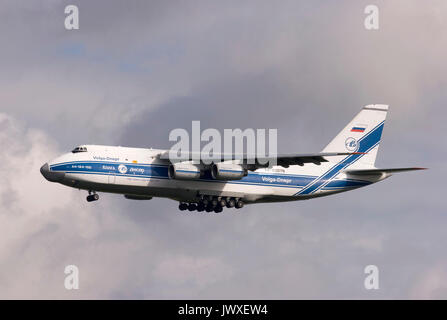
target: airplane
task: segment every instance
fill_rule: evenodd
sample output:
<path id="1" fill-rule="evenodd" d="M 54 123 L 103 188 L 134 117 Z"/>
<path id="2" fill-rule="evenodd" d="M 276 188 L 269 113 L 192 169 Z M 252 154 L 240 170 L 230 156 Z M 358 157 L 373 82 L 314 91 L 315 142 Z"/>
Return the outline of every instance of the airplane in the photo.
<path id="1" fill-rule="evenodd" d="M 418 167 L 381 169 L 374 166 L 388 109 L 388 105 L 366 105 L 320 153 L 275 155 L 276 165 L 270 166 L 262 164 L 248 154 L 236 161 L 217 154 L 211 164 L 192 162 L 192 152 L 181 162 L 170 161 L 168 150 L 95 145 L 81 145 L 45 164 L 40 168 L 41 174 L 49 181 L 88 191 L 87 202 L 99 200 L 98 192 L 123 194 L 125 198 L 135 200 L 149 200 L 155 197 L 163 197 L 178 201 L 180 210 L 221 213 L 224 208 L 241 208 L 246 204 L 302 200 L 331 195 L 360 188 L 383 180 L 398 172 L 427 169 Z"/>

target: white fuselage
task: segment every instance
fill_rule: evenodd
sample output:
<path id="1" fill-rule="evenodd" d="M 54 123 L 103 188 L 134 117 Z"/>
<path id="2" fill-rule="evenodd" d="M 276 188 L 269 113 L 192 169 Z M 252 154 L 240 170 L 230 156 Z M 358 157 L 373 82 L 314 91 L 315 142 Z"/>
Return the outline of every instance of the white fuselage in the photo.
<path id="1" fill-rule="evenodd" d="M 178 180 L 168 178 L 169 161 L 160 159 L 159 155 L 166 150 L 88 145 L 83 152 L 65 154 L 49 162 L 45 176 L 48 180 L 72 187 L 91 191 L 108 192 L 133 196 L 154 197 L 164 197 L 186 202 L 195 202 L 198 196 L 203 195 L 241 198 L 245 203 L 299 200 L 322 196 L 350 190 L 382 180 L 375 177 L 363 177 L 359 179 L 348 178 L 337 166 L 339 162 L 324 162 L 319 165 L 314 164 L 296 165 L 287 168 L 276 166 L 251 172 L 240 180 L 225 181 L 213 179 L 209 174 L 198 179 L 190 180 Z"/>

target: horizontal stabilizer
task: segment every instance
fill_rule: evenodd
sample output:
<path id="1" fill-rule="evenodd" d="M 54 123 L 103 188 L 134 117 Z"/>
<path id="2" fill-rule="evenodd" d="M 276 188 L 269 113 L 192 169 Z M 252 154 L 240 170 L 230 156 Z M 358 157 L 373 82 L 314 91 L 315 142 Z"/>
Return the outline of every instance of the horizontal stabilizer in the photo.
<path id="1" fill-rule="evenodd" d="M 369 169 L 351 170 L 347 170 L 343 171 L 347 174 L 356 175 L 369 175 L 367 176 L 374 175 L 391 174 L 401 172 L 419 170 L 424 170 L 428 168 L 411 167 L 409 168 L 400 168 L 380 169 Z"/>

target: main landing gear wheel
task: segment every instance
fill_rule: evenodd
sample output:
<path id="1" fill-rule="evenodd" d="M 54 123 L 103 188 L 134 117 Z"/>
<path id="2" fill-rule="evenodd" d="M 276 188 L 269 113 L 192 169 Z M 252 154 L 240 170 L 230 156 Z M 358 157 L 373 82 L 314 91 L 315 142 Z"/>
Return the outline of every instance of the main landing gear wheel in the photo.
<path id="1" fill-rule="evenodd" d="M 89 202 L 91 202 L 99 200 L 99 195 L 95 193 L 88 195 L 86 199 Z"/>
<path id="2" fill-rule="evenodd" d="M 234 199 L 232 198 L 228 199 L 226 202 L 226 206 L 227 208 L 231 208 L 235 206 L 236 203 Z"/>
<path id="3" fill-rule="evenodd" d="M 242 200 L 238 200 L 235 205 L 236 208 L 239 209 L 243 207 L 244 206 L 244 202 Z"/>
<path id="4" fill-rule="evenodd" d="M 179 206 L 179 210 L 183 211 L 188 209 L 188 204 L 186 203 L 180 203 Z"/>
<path id="5" fill-rule="evenodd" d="M 223 207 L 225 207 L 227 204 L 227 202 L 225 198 L 221 198 L 218 202 L 218 206 Z"/>

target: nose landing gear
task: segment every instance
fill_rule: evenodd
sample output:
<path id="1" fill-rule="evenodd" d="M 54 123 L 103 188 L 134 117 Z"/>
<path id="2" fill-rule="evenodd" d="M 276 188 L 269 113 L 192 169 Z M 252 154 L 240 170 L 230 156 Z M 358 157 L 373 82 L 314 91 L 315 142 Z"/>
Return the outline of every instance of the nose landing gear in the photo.
<path id="1" fill-rule="evenodd" d="M 91 202 L 99 200 L 99 195 L 94 191 L 89 191 L 89 195 L 86 198 L 87 202 Z"/>

